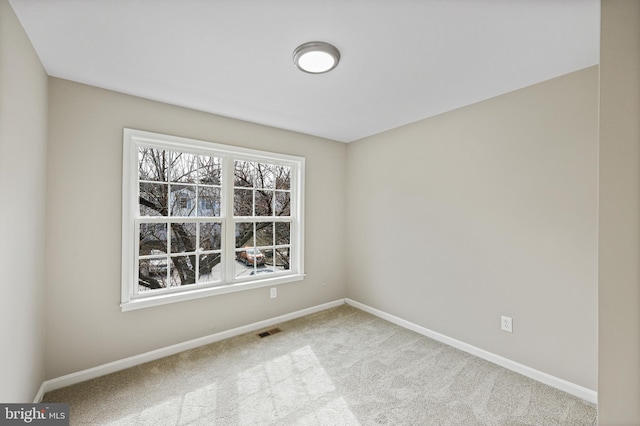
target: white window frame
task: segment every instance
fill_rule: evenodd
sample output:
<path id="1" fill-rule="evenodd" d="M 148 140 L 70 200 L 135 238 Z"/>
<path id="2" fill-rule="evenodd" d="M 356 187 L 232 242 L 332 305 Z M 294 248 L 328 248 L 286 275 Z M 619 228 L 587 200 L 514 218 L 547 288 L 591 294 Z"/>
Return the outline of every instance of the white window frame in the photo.
<path id="1" fill-rule="evenodd" d="M 305 159 L 302 157 L 269 152 L 150 132 L 125 128 L 123 138 L 122 261 L 121 294 L 121 310 L 127 311 L 171 303 L 292 282 L 304 280 L 304 187 Z M 141 219 L 139 212 L 138 149 L 142 146 L 219 157 L 222 161 L 221 213 L 214 221 L 222 222 L 222 259 L 221 263 L 223 281 L 212 284 L 195 284 L 141 293 L 137 293 L 138 279 L 138 253 L 139 245 L 137 225 Z M 253 161 L 263 163 L 283 165 L 291 168 L 291 194 L 290 203 L 291 217 L 290 244 L 291 250 L 290 269 L 258 278 L 235 278 L 233 272 L 235 257 L 235 222 L 242 222 L 243 218 L 233 216 L 234 178 L 234 160 Z M 278 221 L 278 217 L 267 217 L 263 221 Z"/>

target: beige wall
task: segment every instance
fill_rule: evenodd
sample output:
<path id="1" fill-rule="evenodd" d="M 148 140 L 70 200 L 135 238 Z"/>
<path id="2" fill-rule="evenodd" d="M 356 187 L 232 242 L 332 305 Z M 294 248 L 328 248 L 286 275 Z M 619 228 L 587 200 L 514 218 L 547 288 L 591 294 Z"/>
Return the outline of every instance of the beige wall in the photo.
<path id="1" fill-rule="evenodd" d="M 344 297 L 350 297 L 465 342 L 594 390 L 597 386 L 597 234 L 597 68 L 592 68 L 346 145 L 137 98 L 54 78 L 49 79 L 48 244 L 47 378 L 56 377 L 140 353 Z M 307 157 L 306 281 L 282 286 L 277 300 L 269 300 L 267 288 L 124 313 L 119 308 L 122 127 L 134 128 L 303 156 Z M 509 336 L 498 328 L 500 314 L 513 316 L 515 333 Z"/>
<path id="2" fill-rule="evenodd" d="M 152 350 L 342 298 L 345 294 L 344 249 L 345 171 L 346 145 L 322 139 L 221 117 L 130 96 L 58 79 L 51 77 L 49 95 L 50 121 L 48 167 L 47 270 L 49 287 L 46 348 L 46 376 L 52 378 Z M 279 286 L 278 299 L 269 299 L 269 287 L 123 313 L 120 309 L 122 127 L 138 129 L 306 157 L 306 211 L 305 264 L 307 276 L 304 281 Z"/>
<path id="3" fill-rule="evenodd" d="M 602 1 L 601 36 L 600 118 L 600 179 L 599 257 L 599 425 L 640 425 L 640 2 L 635 0 L 617 1 Z"/>
<path id="4" fill-rule="evenodd" d="M 348 144 L 347 181 L 348 297 L 435 331 L 592 390 L 597 390 L 597 171 L 598 69 L 594 67 Z M 500 331 L 500 315 L 513 317 L 513 335 Z"/>
<path id="5" fill-rule="evenodd" d="M 44 378 L 44 292 L 45 180 L 47 121 L 47 76 L 30 42 L 7 0 L 0 0 L 0 207 L 0 268 L 1 274 L 0 325 L 0 401 L 5 403 L 16 402 L 31 402 Z"/>

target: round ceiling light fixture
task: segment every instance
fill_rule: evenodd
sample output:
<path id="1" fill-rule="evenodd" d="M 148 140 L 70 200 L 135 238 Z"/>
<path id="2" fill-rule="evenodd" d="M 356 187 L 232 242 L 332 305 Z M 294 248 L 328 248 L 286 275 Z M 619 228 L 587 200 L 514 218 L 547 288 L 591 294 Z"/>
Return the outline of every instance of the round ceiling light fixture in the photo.
<path id="1" fill-rule="evenodd" d="M 333 69 L 338 65 L 340 58 L 340 51 L 334 46 L 325 42 L 314 41 L 305 43 L 297 47 L 293 53 L 293 59 L 296 66 L 301 70 L 308 73 L 316 74 L 325 73 Z"/>

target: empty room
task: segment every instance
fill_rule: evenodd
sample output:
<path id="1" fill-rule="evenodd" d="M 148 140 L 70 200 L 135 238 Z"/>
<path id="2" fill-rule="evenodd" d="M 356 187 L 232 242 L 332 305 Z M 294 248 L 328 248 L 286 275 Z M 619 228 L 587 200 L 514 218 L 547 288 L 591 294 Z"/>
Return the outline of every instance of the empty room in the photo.
<path id="1" fill-rule="evenodd" d="M 151 425 L 640 425 L 640 2 L 633 0 L 501 0 L 155 1 L 0 0 L 0 268 L 2 272 L 0 378 L 0 423 Z"/>

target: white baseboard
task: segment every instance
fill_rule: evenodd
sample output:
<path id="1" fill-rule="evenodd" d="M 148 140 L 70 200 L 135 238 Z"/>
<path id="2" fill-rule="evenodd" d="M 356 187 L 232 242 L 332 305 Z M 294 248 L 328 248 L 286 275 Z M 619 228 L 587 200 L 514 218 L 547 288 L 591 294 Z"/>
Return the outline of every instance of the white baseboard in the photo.
<path id="1" fill-rule="evenodd" d="M 33 403 L 40 403 L 45 393 L 45 386 L 46 382 L 43 382 L 40 387 L 33 401 Z"/>
<path id="2" fill-rule="evenodd" d="M 141 364 L 239 335 L 254 331 L 341 305 L 345 303 L 395 324 L 483 359 L 570 394 L 595 404 L 597 403 L 597 392 L 532 368 L 447 336 L 371 307 L 351 299 L 347 298 L 323 304 L 229 330 L 166 347 L 56 378 L 43 382 L 34 399 L 34 403 L 40 402 L 45 393 L 115 372 Z"/>
<path id="3" fill-rule="evenodd" d="M 115 372 L 151 361 L 236 336 L 254 331 L 341 305 L 345 303 L 344 298 L 334 301 L 297 311 L 269 319 L 221 332 L 173 345 L 130 357 L 81 371 L 45 381 L 41 386 L 34 399 L 34 403 L 40 403 L 45 393 Z"/>
<path id="4" fill-rule="evenodd" d="M 597 405 L 597 392 L 516 362 L 460 341 L 397 317 L 351 299 L 346 298 L 345 303 L 352 306 L 405 328 L 473 355 L 493 363 L 560 390 Z"/>

